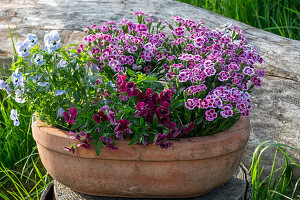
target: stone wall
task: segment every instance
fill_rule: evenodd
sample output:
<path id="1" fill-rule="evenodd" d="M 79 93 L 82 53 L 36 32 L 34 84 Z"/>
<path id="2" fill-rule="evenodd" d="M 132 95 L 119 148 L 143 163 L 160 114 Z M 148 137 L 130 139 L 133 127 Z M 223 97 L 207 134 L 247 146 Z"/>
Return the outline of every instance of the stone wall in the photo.
<path id="1" fill-rule="evenodd" d="M 113 20 L 119 21 L 124 18 L 133 19 L 132 13 L 137 10 L 141 10 L 149 14 L 155 18 L 161 18 L 170 21 L 173 16 L 177 15 L 185 18 L 198 19 L 204 20 L 209 28 L 217 28 L 224 24 L 229 22 L 238 26 L 245 32 L 249 42 L 257 47 L 259 52 L 265 60 L 262 66 L 266 72 L 266 77 L 263 81 L 263 86 L 254 91 L 253 96 L 254 108 L 251 115 L 251 137 L 243 160 L 249 168 L 252 153 L 256 146 L 262 141 L 267 140 L 280 141 L 300 150 L 300 47 L 300 41 L 296 41 L 281 37 L 265 31 L 260 30 L 237 21 L 215 14 L 206 10 L 171 0 L 145 0 L 141 1 L 137 0 L 94 0 L 84 1 L 74 0 L 70 1 L 60 0 L 14 0 L 6 1 L 0 1 L 0 65 L 8 62 L 12 52 L 11 44 L 7 28 L 8 23 L 13 30 L 16 30 L 20 39 L 24 39 L 27 34 L 33 32 L 41 39 L 46 32 L 53 30 L 58 30 L 65 44 L 77 42 L 79 37 L 83 34 L 84 29 L 87 25 L 100 24 L 106 21 Z M 270 153 L 266 158 L 266 163 L 272 163 L 272 158 Z M 280 137 L 280 131 L 285 120 L 284 132 Z M 294 158 L 300 159 L 300 155 L 293 153 Z"/>

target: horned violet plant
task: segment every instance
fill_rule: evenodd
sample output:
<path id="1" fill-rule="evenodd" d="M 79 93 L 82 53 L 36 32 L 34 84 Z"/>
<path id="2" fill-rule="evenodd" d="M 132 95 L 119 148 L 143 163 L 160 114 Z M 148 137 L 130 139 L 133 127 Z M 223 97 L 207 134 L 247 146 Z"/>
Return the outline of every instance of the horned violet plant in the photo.
<path id="1" fill-rule="evenodd" d="M 201 20 L 195 21 L 181 18 L 177 16 L 173 17 L 174 25 L 162 20 L 154 21 L 154 19 L 140 11 L 133 14 L 137 16 L 137 22 L 132 22 L 126 19 L 118 23 L 110 21 L 102 25 L 87 26 L 87 33 L 81 45 L 62 46 L 58 32 L 52 31 L 44 36 L 44 46 L 39 45 L 37 36 L 28 34 L 26 41 L 17 41 L 16 48 L 18 54 L 12 65 L 12 76 L 6 80 L 0 80 L 0 88 L 6 90 L 17 103 L 23 103 L 29 101 L 40 119 L 46 123 L 69 131 L 70 137 L 74 139 L 74 143 L 64 149 L 73 152 L 80 147 L 90 149 L 93 144 L 98 154 L 102 145 L 113 150 L 119 149 L 113 141 L 127 139 L 130 145 L 134 144 L 157 145 L 165 149 L 172 146 L 172 140 L 184 137 L 191 137 L 209 135 L 228 129 L 236 123 L 240 117 L 248 117 L 251 109 L 251 101 L 250 94 L 253 88 L 261 86 L 261 79 L 264 75 L 264 71 L 256 68 L 256 63 L 262 63 L 263 59 L 258 54 L 255 48 L 249 45 L 242 30 L 235 26 L 231 26 L 224 29 L 210 30 Z M 11 110 L 11 117 L 15 125 L 19 125 L 17 110 Z"/>

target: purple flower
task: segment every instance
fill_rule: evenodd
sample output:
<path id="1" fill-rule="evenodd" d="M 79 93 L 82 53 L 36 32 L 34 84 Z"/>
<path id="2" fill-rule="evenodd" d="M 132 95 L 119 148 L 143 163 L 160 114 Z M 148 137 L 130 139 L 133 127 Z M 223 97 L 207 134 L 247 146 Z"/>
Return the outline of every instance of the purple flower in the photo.
<path id="1" fill-rule="evenodd" d="M 203 91 L 207 89 L 206 85 L 202 84 L 200 85 L 191 86 L 187 88 L 186 89 L 187 95 L 191 95 L 201 91 Z"/>
<path id="2" fill-rule="evenodd" d="M 82 147 L 89 150 L 90 148 L 91 150 L 91 145 L 90 145 L 88 140 L 81 140 L 79 144 L 75 145 L 79 148 L 80 147 Z"/>
<path id="3" fill-rule="evenodd" d="M 208 67 L 204 69 L 204 71 L 207 76 L 211 76 L 215 75 L 216 71 L 217 70 L 213 67 Z"/>
<path id="4" fill-rule="evenodd" d="M 231 80 L 232 82 L 233 83 L 237 85 L 238 86 L 240 86 L 241 82 L 239 79 L 235 78 Z"/>
<path id="5" fill-rule="evenodd" d="M 188 81 L 191 75 L 192 75 L 191 70 L 188 69 L 184 69 L 180 71 L 178 77 L 179 75 L 179 82 L 184 82 Z"/>
<path id="6" fill-rule="evenodd" d="M 77 109 L 75 107 L 71 107 L 71 109 L 70 107 L 68 111 L 70 112 L 68 112 L 64 111 L 63 114 L 63 115 L 65 118 L 65 120 L 66 122 L 71 124 L 72 125 L 76 123 L 74 120 L 77 115 Z"/>
<path id="7" fill-rule="evenodd" d="M 243 71 L 243 73 L 249 75 L 250 76 L 254 75 L 255 71 L 253 68 L 249 67 L 245 67 Z"/>
<path id="8" fill-rule="evenodd" d="M 122 92 L 123 92 L 127 91 L 125 90 L 126 80 L 126 75 L 118 75 L 117 79 L 116 80 L 116 85 L 119 86 L 119 90 Z"/>
<path id="9" fill-rule="evenodd" d="M 173 145 L 172 143 L 166 142 L 166 140 L 168 136 L 164 134 L 160 134 L 160 132 L 157 136 L 156 140 L 154 141 L 153 145 L 159 145 L 162 149 L 166 149 L 172 147 Z"/>
<path id="10" fill-rule="evenodd" d="M 195 107 L 199 106 L 199 100 L 196 98 L 192 98 L 194 99 L 187 99 L 187 101 L 185 103 L 185 107 L 189 109 L 189 110 L 193 110 Z"/>
<path id="11" fill-rule="evenodd" d="M 174 122 L 170 122 L 168 126 L 169 131 L 168 136 L 170 139 L 173 139 L 181 136 L 182 132 L 181 134 L 181 125 L 179 125 L 179 126 L 176 130 L 175 126 L 176 128 L 176 123 Z"/>
<path id="12" fill-rule="evenodd" d="M 148 110 L 146 108 L 146 104 L 143 102 L 139 102 L 136 106 L 137 112 L 135 116 L 136 117 L 140 115 L 143 117 L 144 117 L 148 114 Z"/>
<path id="13" fill-rule="evenodd" d="M 155 111 L 156 114 L 158 118 L 164 117 L 168 117 L 170 112 L 168 107 L 162 106 L 158 107 L 157 107 Z"/>
<path id="14" fill-rule="evenodd" d="M 113 151 L 118 150 L 118 147 L 113 145 L 106 144 L 105 147 L 112 150 Z"/>
<path id="15" fill-rule="evenodd" d="M 238 71 L 239 69 L 239 65 L 234 63 L 230 63 L 229 66 L 229 68 L 233 71 Z"/>
<path id="16" fill-rule="evenodd" d="M 261 80 L 257 77 L 253 77 L 249 80 L 254 84 L 255 87 L 261 87 Z"/>
<path id="17" fill-rule="evenodd" d="M 115 133 L 117 138 L 123 139 L 123 135 L 128 135 L 132 133 L 132 132 L 129 126 L 130 122 L 128 120 L 124 119 L 120 119 L 119 121 L 118 119 L 117 125 L 114 130 Z"/>
<path id="18" fill-rule="evenodd" d="M 218 115 L 217 114 L 214 109 L 210 109 L 205 112 L 207 122 L 208 121 L 214 121 L 214 119 L 216 119 Z"/>
<path id="19" fill-rule="evenodd" d="M 172 91 L 170 89 L 166 89 L 160 93 L 159 98 L 160 103 L 163 104 L 165 102 L 166 102 L 170 103 L 171 95 L 172 95 Z"/>
<path id="20" fill-rule="evenodd" d="M 116 122 L 116 113 L 110 110 L 109 112 L 108 110 L 107 116 L 111 124 L 114 125 Z"/>
<path id="21" fill-rule="evenodd" d="M 107 106 L 103 106 L 99 111 L 105 112 L 110 110 L 110 107 L 106 105 Z"/>
<path id="22" fill-rule="evenodd" d="M 140 15 L 143 16 L 148 16 L 148 14 L 146 14 L 142 11 L 138 11 L 132 14 L 138 16 Z"/>
<path id="23" fill-rule="evenodd" d="M 108 116 L 106 114 L 105 115 L 103 111 L 100 111 L 96 114 L 94 114 L 93 118 L 96 123 L 98 124 L 102 121 L 107 121 L 108 120 Z"/>
<path id="24" fill-rule="evenodd" d="M 192 131 L 193 131 L 195 123 L 194 122 L 190 122 L 183 130 L 184 135 L 185 134 L 187 134 Z"/>
<path id="25" fill-rule="evenodd" d="M 221 115 L 225 118 L 226 118 L 233 115 L 232 105 L 230 104 L 226 104 L 222 106 L 223 111 L 220 112 Z"/>
<path id="26" fill-rule="evenodd" d="M 262 69 L 258 70 L 254 73 L 257 75 L 257 76 L 263 78 L 265 75 L 265 71 Z"/>
<path id="27" fill-rule="evenodd" d="M 136 84 L 134 82 L 130 82 L 126 84 L 125 89 L 126 92 L 128 97 L 137 96 L 139 93 L 138 89 L 136 89 Z"/>
<path id="28" fill-rule="evenodd" d="M 101 136 L 99 139 L 100 141 L 106 144 L 112 144 L 113 143 L 112 139 L 107 137 Z"/>
<path id="29" fill-rule="evenodd" d="M 119 99 L 123 101 L 127 101 L 128 99 L 128 97 L 124 95 L 120 94 L 119 97 Z"/>
<path id="30" fill-rule="evenodd" d="M 230 73 L 226 71 L 222 71 L 218 74 L 221 76 L 217 78 L 221 81 L 223 81 L 228 80 L 230 77 Z"/>
<path id="31" fill-rule="evenodd" d="M 75 152 L 75 147 L 64 147 L 64 150 L 71 152 L 73 155 Z"/>
<path id="32" fill-rule="evenodd" d="M 204 44 L 206 40 L 205 36 L 199 36 L 201 37 L 197 37 L 194 41 L 194 46 L 198 48 L 201 48 Z"/>
<path id="33" fill-rule="evenodd" d="M 140 32 L 144 32 L 148 31 L 148 29 L 146 25 L 144 24 L 138 24 L 137 27 L 137 31 Z"/>
<path id="34" fill-rule="evenodd" d="M 185 34 L 184 27 L 178 27 L 176 28 L 171 32 L 176 36 L 183 36 Z"/>

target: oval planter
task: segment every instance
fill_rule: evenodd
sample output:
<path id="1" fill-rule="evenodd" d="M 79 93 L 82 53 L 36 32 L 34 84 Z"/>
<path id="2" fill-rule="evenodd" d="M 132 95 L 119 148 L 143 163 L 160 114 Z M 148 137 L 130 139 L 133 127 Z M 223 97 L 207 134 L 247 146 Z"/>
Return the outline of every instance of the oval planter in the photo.
<path id="1" fill-rule="evenodd" d="M 174 145 L 168 149 L 162 149 L 158 146 L 128 145 L 128 141 L 116 141 L 119 150 L 113 151 L 105 148 L 101 148 L 100 156 L 97 156 L 94 150 L 78 149 L 74 155 L 63 148 L 74 140 L 69 139 L 68 131 L 63 131 L 57 128 L 46 126 L 38 119 L 33 127 L 33 135 L 38 147 L 39 154 L 43 164 L 49 173 L 54 179 L 78 192 L 99 196 L 130 197 L 157 198 L 172 198 L 193 197 L 202 195 L 211 191 L 215 188 L 224 184 L 230 179 L 236 170 L 240 162 L 247 142 L 250 134 L 250 124 L 248 118 L 241 118 L 235 125 L 226 131 L 210 136 L 197 137 L 180 139 L 180 141 L 172 141 Z"/>

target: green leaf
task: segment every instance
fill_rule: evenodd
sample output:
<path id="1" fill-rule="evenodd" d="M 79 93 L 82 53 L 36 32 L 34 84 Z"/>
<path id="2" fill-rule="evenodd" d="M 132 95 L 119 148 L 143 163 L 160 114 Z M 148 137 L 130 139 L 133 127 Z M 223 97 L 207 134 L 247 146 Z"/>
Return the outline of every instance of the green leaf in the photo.
<path id="1" fill-rule="evenodd" d="M 132 70 L 128 68 L 127 71 L 128 74 L 133 77 L 135 76 L 135 72 Z"/>
<path id="2" fill-rule="evenodd" d="M 183 106 L 184 105 L 184 101 L 183 100 L 179 100 L 181 101 L 178 101 L 176 105 L 175 104 L 174 108 L 178 108 Z"/>
<path id="3" fill-rule="evenodd" d="M 109 93 L 112 94 L 116 91 L 114 89 L 110 84 L 106 84 L 106 89 L 108 89 Z"/>
<path id="4" fill-rule="evenodd" d="M 154 114 L 153 121 L 153 126 L 156 127 L 157 127 L 158 123 L 158 118 L 156 114 Z"/>
<path id="5" fill-rule="evenodd" d="M 171 30 L 175 30 L 174 29 L 171 24 L 168 24 L 168 25 Z"/>
<path id="6" fill-rule="evenodd" d="M 74 91 L 73 96 L 74 94 L 75 103 L 79 102 L 80 100 L 80 93 L 78 91 Z"/>
<path id="7" fill-rule="evenodd" d="M 140 121 L 140 127 L 144 126 L 144 120 L 141 116 Z"/>
<path id="8" fill-rule="evenodd" d="M 145 82 L 150 83 L 152 83 L 158 80 L 158 78 L 156 77 L 147 77 L 147 80 L 146 78 Z"/>
<path id="9" fill-rule="evenodd" d="M 75 130 L 82 126 L 82 123 L 80 122 L 78 122 L 72 126 L 71 129 L 71 130 Z"/>
<path id="10" fill-rule="evenodd" d="M 136 143 L 138 139 L 138 135 L 136 133 L 133 138 L 131 140 L 128 145 L 132 145 Z"/>
<path id="11" fill-rule="evenodd" d="M 136 119 L 134 119 L 133 122 L 137 127 L 139 124 L 138 120 Z"/>
<path id="12" fill-rule="evenodd" d="M 77 53 L 77 49 L 74 49 L 70 50 L 70 53 L 74 53 L 72 54 Z"/>
<path id="13" fill-rule="evenodd" d="M 98 157 L 100 154 L 100 143 L 102 142 L 98 141 L 95 145 L 95 151 Z"/>
<path id="14" fill-rule="evenodd" d="M 179 94 L 181 94 L 185 89 L 185 87 L 181 87 L 179 90 Z"/>

